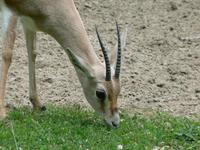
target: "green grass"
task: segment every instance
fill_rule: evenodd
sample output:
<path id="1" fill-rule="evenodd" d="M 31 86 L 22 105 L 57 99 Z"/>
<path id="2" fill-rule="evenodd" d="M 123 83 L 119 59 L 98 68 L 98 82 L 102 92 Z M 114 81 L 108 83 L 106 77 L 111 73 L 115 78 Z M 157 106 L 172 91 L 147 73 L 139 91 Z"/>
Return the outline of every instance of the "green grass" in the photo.
<path id="1" fill-rule="evenodd" d="M 11 111 L 8 118 L 5 120 L 0 122 L 0 150 L 14 149 L 21 150 L 70 150 L 117 150 L 117 145 L 123 145 L 123 149 L 128 150 L 151 150 L 157 146 L 166 150 L 200 150 L 200 122 L 197 122 L 182 118 L 177 118 L 164 114 L 158 113 L 148 118 L 140 116 L 129 117 L 127 114 L 122 114 L 122 120 L 120 127 L 116 129 L 111 129 L 105 126 L 100 118 L 96 116 L 93 112 L 83 110 L 78 107 L 68 107 L 64 108 L 49 106 L 47 111 L 39 113 L 33 112 L 29 109 L 25 108 Z"/>

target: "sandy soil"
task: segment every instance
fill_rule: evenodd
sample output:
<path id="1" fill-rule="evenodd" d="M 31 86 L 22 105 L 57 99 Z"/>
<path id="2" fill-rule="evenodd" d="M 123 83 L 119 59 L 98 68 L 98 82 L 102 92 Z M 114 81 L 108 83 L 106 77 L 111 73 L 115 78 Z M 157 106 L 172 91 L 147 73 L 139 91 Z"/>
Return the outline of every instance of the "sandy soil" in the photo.
<path id="1" fill-rule="evenodd" d="M 90 38 L 95 49 L 98 53 L 99 47 L 94 30 L 95 24 L 98 25 L 104 39 L 107 40 L 107 46 L 112 48 L 116 41 L 115 30 L 115 19 L 119 19 L 121 28 L 127 23 L 129 27 L 127 46 L 123 53 L 122 84 L 122 91 L 119 100 L 120 107 L 133 112 L 143 110 L 156 109 L 169 112 L 176 115 L 191 116 L 200 115 L 200 70 L 200 0 L 132 0 L 108 0 L 104 1 L 100 0 L 75 0 L 76 4 L 79 10 Z M 84 97 L 79 83 L 74 70 L 62 48 L 49 36 L 40 33 L 38 34 L 37 81 L 39 95 L 43 103 L 64 104 L 79 104 L 87 107 L 89 106 Z M 28 79 L 27 56 L 23 34 L 21 26 L 19 24 L 17 39 L 15 46 L 13 62 L 9 74 L 6 99 L 7 103 L 16 106 L 30 104 L 28 100 Z"/>

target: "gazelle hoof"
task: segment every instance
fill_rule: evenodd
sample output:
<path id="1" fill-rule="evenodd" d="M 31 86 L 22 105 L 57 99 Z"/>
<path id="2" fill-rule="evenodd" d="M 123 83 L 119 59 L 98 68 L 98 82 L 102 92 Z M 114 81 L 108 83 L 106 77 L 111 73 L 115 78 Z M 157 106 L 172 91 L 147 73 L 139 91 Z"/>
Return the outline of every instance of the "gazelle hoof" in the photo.
<path id="1" fill-rule="evenodd" d="M 41 105 L 42 106 L 33 106 L 33 110 L 36 111 L 45 111 L 46 109 L 46 107 Z"/>

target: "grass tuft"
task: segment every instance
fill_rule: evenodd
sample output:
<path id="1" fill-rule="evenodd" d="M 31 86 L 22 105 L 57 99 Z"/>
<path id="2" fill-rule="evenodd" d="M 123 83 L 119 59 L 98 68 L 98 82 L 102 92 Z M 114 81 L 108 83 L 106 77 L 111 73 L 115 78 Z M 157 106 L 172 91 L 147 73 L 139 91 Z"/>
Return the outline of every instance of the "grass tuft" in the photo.
<path id="1" fill-rule="evenodd" d="M 75 149 L 78 150 L 84 150 L 88 149 L 91 150 L 116 150 L 119 146 L 127 150 L 151 150 L 155 148 L 170 149 L 177 149 L 200 150 L 200 122 L 189 120 L 189 119 L 173 117 L 169 115 L 158 113 L 148 118 L 136 115 L 131 117 L 124 113 L 122 115 L 122 121 L 120 127 L 116 129 L 109 129 L 103 124 L 102 119 L 97 116 L 92 112 L 84 110 L 77 106 L 69 107 L 58 107 L 48 106 L 47 111 L 43 112 L 33 112 L 27 108 L 23 108 L 11 111 L 8 118 L 1 122 L 0 123 L 0 150 L 14 149 L 27 150 L 32 149 L 69 150 Z"/>

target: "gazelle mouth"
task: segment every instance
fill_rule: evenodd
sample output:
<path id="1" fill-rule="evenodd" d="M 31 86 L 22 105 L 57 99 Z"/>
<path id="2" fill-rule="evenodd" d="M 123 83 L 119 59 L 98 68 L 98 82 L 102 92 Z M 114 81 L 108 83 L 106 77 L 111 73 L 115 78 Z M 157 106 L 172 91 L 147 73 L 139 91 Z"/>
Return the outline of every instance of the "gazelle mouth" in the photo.
<path id="1" fill-rule="evenodd" d="M 112 121 L 107 121 L 105 118 L 104 120 L 105 124 L 109 127 L 114 128 L 118 128 L 119 127 L 119 123 Z"/>
<path id="2" fill-rule="evenodd" d="M 110 127 L 115 128 L 119 127 L 120 122 L 120 118 L 118 113 L 115 113 L 112 117 L 108 117 L 104 116 L 104 121 L 106 124 L 107 125 Z"/>

